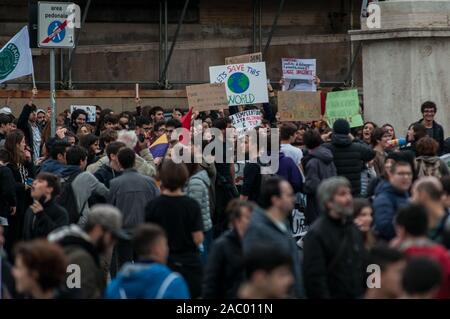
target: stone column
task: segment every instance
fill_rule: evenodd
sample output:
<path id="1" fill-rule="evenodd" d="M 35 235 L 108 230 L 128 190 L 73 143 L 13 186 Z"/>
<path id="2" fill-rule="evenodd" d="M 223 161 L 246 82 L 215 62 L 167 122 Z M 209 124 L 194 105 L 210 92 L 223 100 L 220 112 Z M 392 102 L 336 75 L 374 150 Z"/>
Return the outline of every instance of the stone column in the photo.
<path id="1" fill-rule="evenodd" d="M 420 105 L 427 100 L 434 101 L 439 109 L 435 119 L 444 126 L 446 137 L 450 135 L 450 0 L 424 0 L 420 1 L 404 0 L 393 0 L 378 3 L 381 15 L 381 29 L 368 29 L 365 21 L 362 21 L 362 29 L 350 31 L 352 41 L 362 41 L 364 108 L 364 114 L 365 120 L 369 120 L 381 125 L 389 123 L 395 126 L 397 136 L 404 137 L 409 124 L 421 118 Z"/>

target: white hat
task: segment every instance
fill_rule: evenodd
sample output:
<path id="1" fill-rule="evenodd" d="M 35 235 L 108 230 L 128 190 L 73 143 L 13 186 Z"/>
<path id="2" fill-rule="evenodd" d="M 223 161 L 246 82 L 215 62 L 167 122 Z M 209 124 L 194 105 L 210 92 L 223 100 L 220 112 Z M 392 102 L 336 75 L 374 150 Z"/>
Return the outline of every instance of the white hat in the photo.
<path id="1" fill-rule="evenodd" d="M 0 108 L 0 114 L 5 114 L 9 115 L 13 113 L 12 112 L 10 108 L 8 107 L 2 107 L 4 108 Z"/>

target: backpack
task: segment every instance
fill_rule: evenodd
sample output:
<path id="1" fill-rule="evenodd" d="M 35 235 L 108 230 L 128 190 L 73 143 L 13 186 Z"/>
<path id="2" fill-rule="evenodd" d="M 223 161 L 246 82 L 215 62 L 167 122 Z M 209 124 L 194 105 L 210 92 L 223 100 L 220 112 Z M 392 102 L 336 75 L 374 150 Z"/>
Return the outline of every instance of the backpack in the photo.
<path id="1" fill-rule="evenodd" d="M 81 172 L 78 172 L 71 175 L 66 179 L 61 181 L 61 192 L 56 199 L 56 203 L 62 206 L 67 210 L 69 217 L 69 224 L 76 224 L 80 220 L 81 214 L 85 207 L 86 203 L 84 203 L 82 209 L 81 207 L 81 211 L 78 207 L 74 191 L 72 185 L 72 183 L 75 179 Z"/>
<path id="2" fill-rule="evenodd" d="M 427 162 L 420 158 L 417 158 L 417 174 L 418 178 L 425 176 L 433 176 L 439 179 L 440 178 L 442 177 L 441 170 L 440 171 L 441 161 L 439 160 L 434 163 L 434 164 Z"/>

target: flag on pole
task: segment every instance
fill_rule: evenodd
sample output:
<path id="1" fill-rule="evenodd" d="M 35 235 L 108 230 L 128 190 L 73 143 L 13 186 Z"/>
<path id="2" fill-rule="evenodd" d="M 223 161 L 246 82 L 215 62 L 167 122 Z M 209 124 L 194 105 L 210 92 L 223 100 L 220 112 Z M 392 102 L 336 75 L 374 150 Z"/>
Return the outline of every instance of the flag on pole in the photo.
<path id="1" fill-rule="evenodd" d="M 192 107 L 191 107 L 186 115 L 183 116 L 181 121 L 182 123 L 182 127 L 189 131 L 190 132 L 193 109 Z M 186 145 L 188 145 L 190 140 L 190 134 L 189 132 L 188 136 L 180 135 L 179 141 L 183 144 Z"/>
<path id="2" fill-rule="evenodd" d="M 24 26 L 0 51 L 0 83 L 34 73 L 31 50 L 29 46 L 29 40 L 28 27 Z"/>

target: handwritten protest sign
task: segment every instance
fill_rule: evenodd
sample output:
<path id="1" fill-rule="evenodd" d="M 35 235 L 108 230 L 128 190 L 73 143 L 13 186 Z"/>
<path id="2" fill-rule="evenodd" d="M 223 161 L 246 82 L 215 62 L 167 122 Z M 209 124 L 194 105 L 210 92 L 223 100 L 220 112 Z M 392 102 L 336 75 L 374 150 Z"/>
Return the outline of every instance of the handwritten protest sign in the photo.
<path id="1" fill-rule="evenodd" d="M 313 121 L 320 120 L 321 116 L 321 101 L 320 92 L 308 92 L 286 91 L 280 91 L 278 94 L 278 109 L 280 116 L 280 121 Z"/>
<path id="2" fill-rule="evenodd" d="M 80 109 L 84 110 L 88 115 L 87 122 L 90 123 L 95 123 L 96 121 L 96 106 L 77 105 L 71 105 L 70 107 L 70 111 L 72 114 L 74 110 Z"/>
<path id="3" fill-rule="evenodd" d="M 316 59 L 304 59 L 286 58 L 282 58 L 283 81 L 284 79 L 283 91 L 287 91 L 291 90 L 296 91 L 305 91 L 314 92 L 317 90 L 316 85 L 314 82 L 314 79 L 316 75 Z"/>
<path id="4" fill-rule="evenodd" d="M 262 53 L 260 52 L 256 53 L 230 57 L 226 57 L 225 60 L 225 64 L 230 64 L 247 63 L 251 63 L 262 62 Z"/>
<path id="5" fill-rule="evenodd" d="M 358 127 L 363 125 L 363 121 L 362 117 L 360 113 L 360 108 L 359 101 L 358 92 L 355 88 L 354 90 L 350 90 L 334 92 L 327 93 L 326 104 L 326 118 L 330 128 L 336 120 L 340 118 L 345 119 L 349 122 L 351 128 Z"/>
<path id="6" fill-rule="evenodd" d="M 229 65 L 215 66 L 209 68 L 210 74 L 210 83 L 225 83 L 229 106 L 251 104 L 264 103 L 268 102 L 267 80 L 265 62 L 259 62 L 257 63 L 233 64 Z"/>
<path id="7" fill-rule="evenodd" d="M 262 113 L 258 110 L 249 110 L 237 113 L 230 116 L 230 118 L 232 121 L 232 125 L 236 130 L 239 137 L 243 136 L 246 132 L 255 128 L 261 125 L 262 121 Z"/>
<path id="8" fill-rule="evenodd" d="M 221 109 L 228 108 L 228 103 L 225 84 L 204 84 L 188 86 L 187 85 L 186 90 L 189 106 L 195 110 L 200 112 L 204 111 L 213 110 L 217 110 Z"/>

